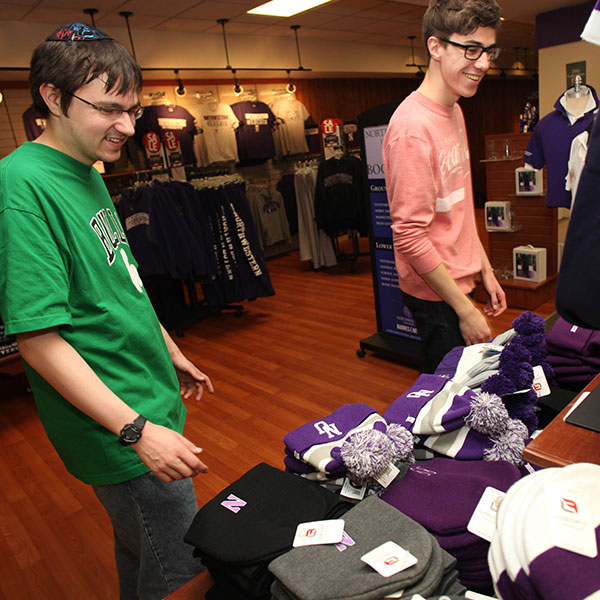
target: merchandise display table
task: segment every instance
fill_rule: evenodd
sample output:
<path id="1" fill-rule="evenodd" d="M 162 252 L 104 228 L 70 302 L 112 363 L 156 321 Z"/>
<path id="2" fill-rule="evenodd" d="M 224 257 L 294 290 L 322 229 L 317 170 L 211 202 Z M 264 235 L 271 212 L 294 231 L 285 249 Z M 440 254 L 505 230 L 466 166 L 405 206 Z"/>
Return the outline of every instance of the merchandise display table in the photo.
<path id="1" fill-rule="evenodd" d="M 208 571 L 206 570 L 200 574 L 177 590 L 168 596 L 165 600 L 204 600 L 206 592 L 212 587 L 214 583 Z"/>
<path id="2" fill-rule="evenodd" d="M 578 394 L 530 444 L 524 449 L 524 458 L 530 462 L 543 467 L 557 467 L 579 462 L 586 462 L 600 465 L 600 433 L 581 427 L 566 423 L 563 418 L 582 393 L 591 390 L 600 384 L 600 375 L 598 375 Z"/>

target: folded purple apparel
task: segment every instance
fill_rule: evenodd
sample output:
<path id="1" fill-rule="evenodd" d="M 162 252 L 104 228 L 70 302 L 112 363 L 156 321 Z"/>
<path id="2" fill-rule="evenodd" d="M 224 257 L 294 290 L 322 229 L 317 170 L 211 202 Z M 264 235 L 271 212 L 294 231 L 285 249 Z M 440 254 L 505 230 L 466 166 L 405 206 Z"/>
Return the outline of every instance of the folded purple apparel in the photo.
<path id="1" fill-rule="evenodd" d="M 547 359 L 550 364 L 563 364 L 568 365 L 585 364 L 600 368 L 600 356 L 587 354 L 588 355 L 579 354 L 546 344 L 546 349 L 548 353 Z"/>
<path id="2" fill-rule="evenodd" d="M 381 495 L 381 499 L 390 504 L 422 525 L 431 532 L 442 534 L 463 534 L 470 519 L 487 486 L 506 492 L 510 486 L 521 478 L 520 469 L 505 461 L 461 461 L 444 458 L 436 458 L 424 463 L 411 465 L 403 479 L 393 484 Z"/>
<path id="3" fill-rule="evenodd" d="M 558 373 L 562 376 L 567 376 L 589 375 L 593 376 L 597 375 L 600 369 L 593 367 L 582 365 L 577 367 L 573 366 L 560 366 L 554 367 L 555 373 Z"/>
<path id="4" fill-rule="evenodd" d="M 583 357 L 579 356 L 576 357 L 563 355 L 553 354 L 549 354 L 547 358 L 552 367 L 579 367 L 585 365 L 589 366 L 595 364 L 592 362 L 584 362 Z M 598 361 L 600 365 L 600 358 Z"/>
<path id="5" fill-rule="evenodd" d="M 387 424 L 375 409 L 363 403 L 345 404 L 329 415 L 304 424 L 284 437 L 287 453 L 297 459 L 309 464 L 319 471 L 326 473 L 337 473 L 344 470 L 342 461 L 339 452 L 339 448 L 348 436 L 355 431 L 367 429 L 378 429 L 385 432 Z"/>
<path id="6" fill-rule="evenodd" d="M 569 350 L 579 355 L 600 355 L 600 331 L 585 328 L 572 325 L 566 321 L 560 316 L 546 335 L 546 343 L 554 347 Z"/>
<path id="7" fill-rule="evenodd" d="M 558 375 L 556 378 L 557 383 L 559 386 L 570 385 L 586 386 L 594 377 L 594 375 L 576 375 L 562 376 Z"/>

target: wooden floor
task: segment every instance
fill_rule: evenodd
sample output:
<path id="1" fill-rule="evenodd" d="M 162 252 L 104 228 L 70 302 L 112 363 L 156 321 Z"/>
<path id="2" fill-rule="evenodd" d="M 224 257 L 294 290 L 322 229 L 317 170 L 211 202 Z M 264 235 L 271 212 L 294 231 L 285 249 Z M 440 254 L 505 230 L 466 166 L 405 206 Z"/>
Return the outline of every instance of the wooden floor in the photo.
<path id="1" fill-rule="evenodd" d="M 344 403 L 365 402 L 381 412 L 416 380 L 417 371 L 369 354 L 361 360 L 355 355 L 360 340 L 376 332 L 376 324 L 369 257 L 360 257 L 355 274 L 350 273 L 348 263 L 317 271 L 300 262 L 296 253 L 268 261 L 276 296 L 247 303 L 241 318 L 227 312 L 200 322 L 177 340 L 184 352 L 211 376 L 217 392 L 198 404 L 188 402 L 187 436 L 204 449 L 203 457 L 211 472 L 195 479 L 195 487 L 200 505 L 261 460 L 281 468 L 284 434 L 307 421 L 328 414 Z M 47 599 L 52 600 L 110 599 L 117 597 L 110 524 L 90 488 L 68 475 L 43 432 L 22 373 L 1 376 L 0 453 L 0 599 L 15 600 Z M 493 323 L 495 334 L 505 330 L 521 310 L 510 310 Z M 551 301 L 536 311 L 547 317 L 554 309 Z"/>

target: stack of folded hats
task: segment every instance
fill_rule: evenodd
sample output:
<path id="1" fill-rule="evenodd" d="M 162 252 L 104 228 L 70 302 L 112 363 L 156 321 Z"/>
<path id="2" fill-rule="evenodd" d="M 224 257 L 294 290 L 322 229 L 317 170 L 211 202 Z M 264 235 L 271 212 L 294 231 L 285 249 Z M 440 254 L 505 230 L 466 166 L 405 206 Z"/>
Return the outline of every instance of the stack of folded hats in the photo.
<path id="1" fill-rule="evenodd" d="M 545 347 L 548 353 L 548 360 L 553 367 L 558 385 L 562 387 L 574 389 L 581 389 L 600 372 L 600 331 L 588 329 L 570 324 L 560 316 L 545 337 Z"/>
<path id="2" fill-rule="evenodd" d="M 429 461 L 411 465 L 402 480 L 395 482 L 381 495 L 381 499 L 393 506 L 425 527 L 436 539 L 441 547 L 457 559 L 457 568 L 461 583 L 471 590 L 489 592 L 492 587 L 492 580 L 487 562 L 489 542 L 468 531 L 467 526 L 481 497 L 488 486 L 504 492 L 522 477 L 519 469 L 506 461 L 459 461 L 446 458 L 436 458 Z"/>
<path id="3" fill-rule="evenodd" d="M 530 312 L 525 312 L 513 321 L 513 328 L 501 334 L 489 343 L 478 344 L 467 347 L 457 347 L 448 352 L 437 368 L 435 374 L 442 375 L 475 391 L 482 391 L 499 395 L 506 407 L 510 417 L 518 419 L 526 425 L 530 434 L 538 427 L 536 408 L 538 397 L 533 388 L 534 376 L 534 367 L 540 366 L 549 383 L 554 382 L 554 372 L 547 359 L 547 353 L 543 345 L 545 334 L 545 321 L 541 316 Z"/>
<path id="4" fill-rule="evenodd" d="M 253 599 L 270 599 L 270 587 L 274 577 L 267 571 L 268 562 L 291 549 L 298 523 L 338 518 L 353 506 L 341 500 L 339 496 L 310 481 L 262 463 L 250 470 L 235 482 L 228 486 L 198 511 L 185 537 L 185 541 L 195 547 L 194 554 L 201 557 L 217 585 L 207 593 L 206 599 L 248 600 Z"/>
<path id="5" fill-rule="evenodd" d="M 402 598 L 410 598 L 414 594 L 425 596 L 463 593 L 466 589 L 458 583 L 453 558 L 443 551 L 433 537 L 420 525 L 376 497 L 372 496 L 358 504 L 344 515 L 344 538 L 341 544 L 332 544 L 298 547 L 272 561 L 268 567 L 276 579 L 271 589 L 272 597 L 278 600 L 308 600 L 345 599 L 378 600 L 388 595 L 402 593 Z M 366 554 L 391 540 L 418 560 L 415 564 L 399 572 L 386 577 L 360 559 Z"/>
<path id="6" fill-rule="evenodd" d="M 287 434 L 284 438 L 286 456 L 284 460 L 286 470 L 310 478 L 321 480 L 344 475 L 346 469 L 341 458 L 340 449 L 345 440 L 354 433 L 375 429 L 381 431 L 385 431 L 387 426 L 385 420 L 379 415 L 375 409 L 363 403 L 345 404 L 331 414 L 307 423 Z"/>
<path id="7" fill-rule="evenodd" d="M 432 452 L 438 455 L 465 460 L 506 460 L 517 465 L 523 464 L 523 451 L 529 436 L 527 428 L 519 419 L 510 418 L 506 407 L 497 395 L 481 392 L 476 392 L 461 384 L 440 375 L 422 374 L 408 391 L 395 400 L 383 415 L 388 424 L 400 424 L 415 435 L 415 448 Z"/>
<path id="8" fill-rule="evenodd" d="M 549 468 L 529 475 L 511 487 L 499 507 L 495 534 L 489 549 L 488 560 L 497 594 L 507 600 L 515 598 L 542 598 L 546 600 L 579 600 L 597 598 L 600 590 L 600 505 L 600 466 L 586 463 L 577 463 L 561 468 Z M 564 524 L 571 522 L 572 526 L 565 535 Z M 563 532 L 558 534 L 562 524 Z"/>

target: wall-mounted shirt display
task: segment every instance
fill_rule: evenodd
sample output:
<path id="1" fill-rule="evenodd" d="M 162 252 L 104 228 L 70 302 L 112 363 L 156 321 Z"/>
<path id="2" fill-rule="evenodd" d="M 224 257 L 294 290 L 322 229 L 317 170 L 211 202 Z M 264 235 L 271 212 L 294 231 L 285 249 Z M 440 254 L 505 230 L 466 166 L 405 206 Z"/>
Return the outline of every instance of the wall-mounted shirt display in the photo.
<path id="1" fill-rule="evenodd" d="M 196 159 L 193 146 L 196 129 L 194 118 L 187 109 L 180 106 L 164 105 L 153 105 L 145 107 L 141 118 L 136 122 L 135 139 L 141 144 L 145 134 L 150 131 L 157 133 L 162 141 L 166 131 L 173 131 L 178 139 L 184 164 L 196 164 Z"/>
<path id="2" fill-rule="evenodd" d="M 270 108 L 278 120 L 278 126 L 274 133 L 277 150 L 279 155 L 284 156 L 295 154 L 308 153 L 308 147 L 304 133 L 304 128 L 305 122 L 310 116 L 309 112 L 302 103 L 290 96 L 285 96 L 270 103 Z"/>
<path id="3" fill-rule="evenodd" d="M 196 125 L 203 132 L 194 139 L 194 150 L 199 164 L 211 164 L 217 162 L 238 161 L 238 152 L 235 132 L 240 123 L 229 105 L 213 101 L 193 105 L 189 110 L 196 120 Z"/>
<path id="4" fill-rule="evenodd" d="M 554 110 L 540 119 L 533 132 L 525 152 L 524 161 L 538 170 L 547 164 L 547 176 L 548 188 L 546 196 L 546 205 L 550 207 L 571 207 L 571 192 L 565 189 L 565 179 L 567 175 L 569 156 L 573 139 L 586 130 L 594 118 L 594 112 L 598 107 L 598 98 L 595 90 L 590 86 L 586 86 L 589 90 L 586 103 L 581 107 L 582 111 L 578 114 L 570 111 L 572 103 L 569 98 L 569 91 L 565 92 L 555 103 Z M 586 101 L 585 97 L 576 99 Z"/>
<path id="5" fill-rule="evenodd" d="M 231 107 L 240 124 L 237 133 L 238 152 L 240 161 L 266 160 L 275 156 L 275 148 L 273 134 L 276 118 L 268 105 L 263 102 L 244 101 L 235 103 Z"/>

